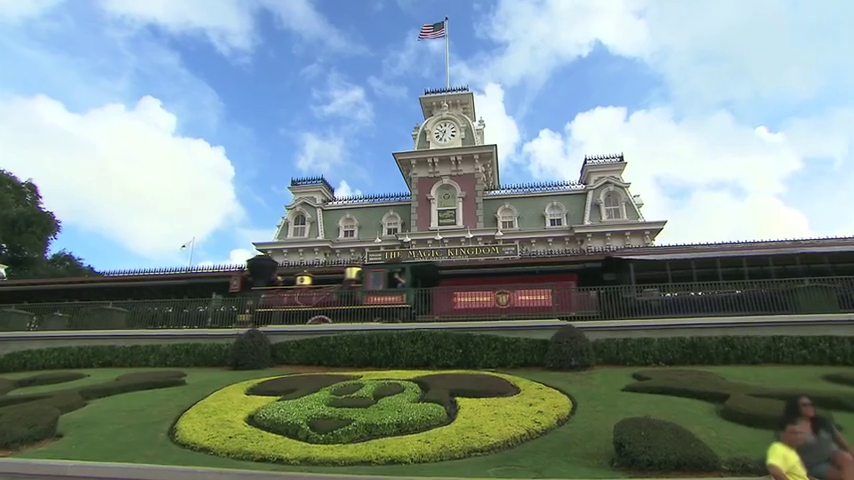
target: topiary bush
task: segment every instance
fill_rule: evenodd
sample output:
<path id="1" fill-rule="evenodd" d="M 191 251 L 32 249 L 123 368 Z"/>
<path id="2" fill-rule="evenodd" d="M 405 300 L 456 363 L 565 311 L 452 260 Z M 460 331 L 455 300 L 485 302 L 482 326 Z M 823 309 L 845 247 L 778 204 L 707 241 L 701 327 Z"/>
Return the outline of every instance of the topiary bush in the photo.
<path id="1" fill-rule="evenodd" d="M 544 367 L 553 370 L 574 371 L 587 369 L 595 366 L 595 354 L 592 343 L 581 330 L 571 325 L 567 325 L 558 330 L 552 337 L 544 357 Z"/>
<path id="2" fill-rule="evenodd" d="M 0 385 L 8 387 L 4 393 L 0 395 L 0 449 L 13 449 L 44 440 L 48 440 L 56 436 L 59 416 L 85 407 L 90 400 L 137 391 L 185 385 L 185 373 L 178 371 L 156 371 L 154 372 L 139 372 L 122 375 L 111 381 L 92 385 L 74 386 L 73 382 L 88 375 L 77 372 L 63 372 L 47 373 L 14 380 L 0 378 Z M 4 394 L 18 388 L 24 388 L 37 385 L 57 385 L 57 389 L 49 392 L 25 393 L 9 395 Z"/>
<path id="3" fill-rule="evenodd" d="M 265 334 L 256 328 L 251 328 L 235 339 L 232 345 L 229 358 L 230 367 L 235 370 L 251 370 L 264 369 L 273 365 L 271 349 L 271 343 Z"/>
<path id="4" fill-rule="evenodd" d="M 713 450 L 687 429 L 675 423 L 649 417 L 634 417 L 621 420 L 613 428 L 614 466 L 636 471 L 677 473 L 706 473 L 718 471 L 722 467 L 721 460 Z"/>

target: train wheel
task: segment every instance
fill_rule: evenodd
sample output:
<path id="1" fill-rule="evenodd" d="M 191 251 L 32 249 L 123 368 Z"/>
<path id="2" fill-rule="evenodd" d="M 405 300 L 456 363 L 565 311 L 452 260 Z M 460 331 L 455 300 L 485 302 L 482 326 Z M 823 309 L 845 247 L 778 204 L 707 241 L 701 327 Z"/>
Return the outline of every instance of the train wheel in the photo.
<path id="1" fill-rule="evenodd" d="M 334 322 L 328 317 L 324 315 L 317 315 L 307 320 L 307 324 L 311 325 L 322 324 L 330 324 Z"/>

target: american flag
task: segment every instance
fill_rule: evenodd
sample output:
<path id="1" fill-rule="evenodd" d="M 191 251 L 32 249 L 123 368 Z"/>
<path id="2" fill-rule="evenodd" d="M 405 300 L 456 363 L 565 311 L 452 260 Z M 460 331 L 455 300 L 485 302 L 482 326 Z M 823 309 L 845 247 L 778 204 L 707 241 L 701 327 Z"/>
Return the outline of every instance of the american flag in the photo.
<path id="1" fill-rule="evenodd" d="M 426 24 L 422 26 L 417 40 L 425 40 L 443 38 L 446 36 L 445 20 L 444 22 L 440 22 L 432 24 Z"/>

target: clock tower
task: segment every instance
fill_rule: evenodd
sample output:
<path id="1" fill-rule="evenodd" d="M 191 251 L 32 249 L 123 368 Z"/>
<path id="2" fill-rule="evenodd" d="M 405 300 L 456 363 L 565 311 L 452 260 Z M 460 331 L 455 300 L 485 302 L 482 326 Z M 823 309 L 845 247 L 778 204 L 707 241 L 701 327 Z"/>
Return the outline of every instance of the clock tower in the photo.
<path id="1" fill-rule="evenodd" d="M 477 118 L 473 94 L 465 87 L 449 89 L 428 90 L 419 98 L 424 121 L 415 127 L 412 134 L 414 151 L 394 153 L 394 158 L 412 194 L 410 227 L 412 232 L 438 232 L 484 228 L 483 195 L 485 190 L 497 188 L 499 184 L 499 176 L 496 145 L 486 145 L 484 141 L 485 121 Z"/>

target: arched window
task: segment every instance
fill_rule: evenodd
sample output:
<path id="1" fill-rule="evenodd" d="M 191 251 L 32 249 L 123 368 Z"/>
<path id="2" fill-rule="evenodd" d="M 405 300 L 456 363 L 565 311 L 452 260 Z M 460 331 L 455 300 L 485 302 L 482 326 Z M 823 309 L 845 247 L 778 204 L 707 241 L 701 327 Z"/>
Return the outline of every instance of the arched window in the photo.
<path id="1" fill-rule="evenodd" d="M 504 204 L 498 211 L 496 215 L 499 230 L 512 230 L 518 228 L 518 214 L 516 210 L 512 205 Z"/>
<path id="2" fill-rule="evenodd" d="M 622 208 L 620 195 L 613 191 L 606 193 L 603 199 L 604 211 L 606 220 L 616 220 L 622 218 Z"/>
<path id="3" fill-rule="evenodd" d="M 402 225 L 400 217 L 397 213 L 391 211 L 386 213 L 382 220 L 384 236 L 394 236 L 400 233 Z"/>
<path id="4" fill-rule="evenodd" d="M 460 187 L 456 182 L 447 177 L 440 180 L 432 187 L 428 198 L 431 202 L 431 228 L 454 227 L 463 227 L 463 205 L 462 200 L 465 196 Z"/>
<path id="5" fill-rule="evenodd" d="M 457 193 L 455 188 L 451 185 L 442 185 L 437 190 L 437 202 L 436 206 L 437 212 L 437 220 L 438 226 L 453 226 L 457 224 Z"/>
<path id="6" fill-rule="evenodd" d="M 305 215 L 301 213 L 294 215 L 291 224 L 291 237 L 306 237 L 308 233 L 307 223 L 307 219 Z"/>
<path id="7" fill-rule="evenodd" d="M 545 224 L 546 228 L 557 228 L 565 226 L 566 209 L 561 203 L 553 202 L 548 204 L 545 210 L 545 218 L 546 222 Z"/>
<path id="8" fill-rule="evenodd" d="M 339 221 L 339 239 L 345 239 L 352 240 L 358 238 L 358 231 L 359 225 L 357 219 L 351 215 L 347 214 L 342 217 Z"/>

